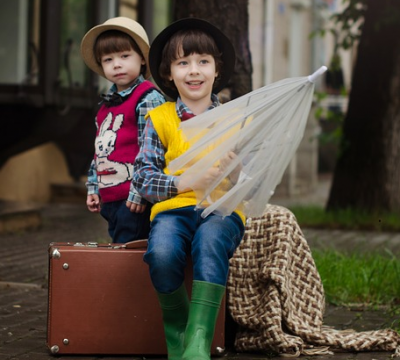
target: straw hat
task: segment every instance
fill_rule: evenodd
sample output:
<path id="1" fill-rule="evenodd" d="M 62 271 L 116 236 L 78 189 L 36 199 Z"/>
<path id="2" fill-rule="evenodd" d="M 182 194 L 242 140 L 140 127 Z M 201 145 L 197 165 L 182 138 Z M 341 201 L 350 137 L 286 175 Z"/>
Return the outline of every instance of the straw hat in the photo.
<path id="1" fill-rule="evenodd" d="M 214 87 L 213 92 L 217 93 L 223 89 L 227 84 L 234 70 L 235 62 L 235 52 L 232 44 L 228 38 L 216 27 L 207 21 L 195 18 L 187 18 L 176 21 L 163 30 L 153 41 L 150 49 L 149 62 L 151 73 L 154 80 L 164 93 L 173 99 L 176 99 L 179 95 L 176 89 L 165 86 L 164 82 L 159 73 L 159 68 L 162 58 L 162 53 L 165 45 L 172 35 L 183 29 L 198 29 L 207 33 L 213 38 L 222 54 L 223 68 L 222 75 L 218 82 L 217 86 Z"/>
<path id="2" fill-rule="evenodd" d="M 137 44 L 143 54 L 147 67 L 145 77 L 150 78 L 150 70 L 148 65 L 149 43 L 148 37 L 143 27 L 137 22 L 129 18 L 123 17 L 116 17 L 108 20 L 102 24 L 95 26 L 86 33 L 81 42 L 81 54 L 86 65 L 92 70 L 101 76 L 105 77 L 102 67 L 97 62 L 94 56 L 94 47 L 97 37 L 102 33 L 109 30 L 118 30 L 127 34 L 130 35 Z"/>

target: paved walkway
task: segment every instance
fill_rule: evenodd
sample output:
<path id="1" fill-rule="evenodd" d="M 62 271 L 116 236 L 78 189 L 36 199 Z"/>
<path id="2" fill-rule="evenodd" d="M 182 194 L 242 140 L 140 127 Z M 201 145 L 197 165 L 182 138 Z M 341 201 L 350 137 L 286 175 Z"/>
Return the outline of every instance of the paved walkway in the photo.
<path id="1" fill-rule="evenodd" d="M 0 236 L 0 360 L 22 360 L 26 359 L 45 360 L 54 358 L 49 352 L 46 346 L 47 295 L 47 250 L 49 242 L 83 242 L 94 241 L 101 242 L 108 241 L 105 221 L 98 216 L 89 213 L 83 205 L 71 204 L 52 204 L 42 208 L 42 225 L 41 229 L 4 235 Z M 395 254 L 400 254 L 400 234 L 347 232 L 304 229 L 304 233 L 311 247 L 332 247 L 340 249 L 362 249 L 374 252 L 386 245 Z M 339 329 L 352 328 L 358 330 L 370 330 L 388 327 L 395 318 L 382 311 L 365 311 L 328 306 L 324 322 Z M 312 357 L 312 359 L 346 359 L 379 360 L 388 359 L 389 353 L 339 353 L 334 355 Z M 62 359 L 84 360 L 101 359 L 144 359 L 143 357 L 79 356 L 61 356 Z M 229 350 L 224 359 L 268 359 L 264 354 L 238 354 Z M 284 199 L 277 199 L 275 203 L 287 206 Z"/>

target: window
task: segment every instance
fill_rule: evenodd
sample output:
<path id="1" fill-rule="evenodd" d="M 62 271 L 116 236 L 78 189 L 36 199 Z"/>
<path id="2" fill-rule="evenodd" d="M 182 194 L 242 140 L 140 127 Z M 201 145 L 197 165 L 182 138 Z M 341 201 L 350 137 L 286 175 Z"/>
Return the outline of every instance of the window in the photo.
<path id="1" fill-rule="evenodd" d="M 13 1 L 3 1 L 0 6 L 0 22 L 2 25 L 2 30 L 0 33 L 0 85 L 37 85 L 39 81 L 39 64 L 40 32 L 40 0 L 15 0 Z"/>
<path id="2" fill-rule="evenodd" d="M 86 66 L 82 60 L 80 52 L 80 45 L 83 35 L 88 31 L 88 24 L 89 0 L 64 0 L 62 7 L 61 29 L 60 40 L 60 60 L 59 79 L 61 87 L 72 89 L 85 87 L 88 80 L 87 75 Z"/>

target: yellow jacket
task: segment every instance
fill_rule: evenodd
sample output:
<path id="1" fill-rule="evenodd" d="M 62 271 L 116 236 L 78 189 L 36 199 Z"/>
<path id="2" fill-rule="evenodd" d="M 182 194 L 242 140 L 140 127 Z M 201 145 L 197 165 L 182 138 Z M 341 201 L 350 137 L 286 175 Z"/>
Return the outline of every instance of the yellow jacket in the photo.
<path id="1" fill-rule="evenodd" d="M 183 173 L 185 169 L 181 169 L 173 174 L 170 173 L 168 167 L 169 163 L 184 153 L 189 149 L 190 145 L 183 137 L 182 132 L 179 128 L 181 121 L 176 112 L 176 102 L 168 102 L 150 111 L 146 116 L 151 118 L 151 119 L 155 129 L 162 143 L 166 150 L 165 155 L 166 166 L 164 169 L 164 174 L 178 176 Z M 166 200 L 154 204 L 151 213 L 151 221 L 159 212 L 189 206 L 195 206 L 197 202 L 195 191 L 188 191 Z M 245 222 L 245 216 L 240 211 L 236 211 L 241 218 L 244 224 Z"/>

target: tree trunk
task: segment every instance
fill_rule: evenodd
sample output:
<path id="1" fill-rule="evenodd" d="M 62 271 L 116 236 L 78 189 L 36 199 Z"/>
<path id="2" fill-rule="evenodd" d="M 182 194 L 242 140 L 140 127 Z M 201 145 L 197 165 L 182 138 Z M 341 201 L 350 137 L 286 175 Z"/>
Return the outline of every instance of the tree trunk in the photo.
<path id="1" fill-rule="evenodd" d="M 400 0 L 369 0 L 363 29 L 358 48 L 357 59 L 353 75 L 348 111 L 344 122 L 343 133 L 340 155 L 335 168 L 332 186 L 327 206 L 327 210 L 350 208 L 364 210 L 371 212 L 378 211 L 400 211 Z"/>
<path id="2" fill-rule="evenodd" d="M 174 16 L 175 20 L 188 17 L 194 17 L 203 19 L 208 21 L 219 28 L 231 41 L 235 49 L 236 55 L 236 63 L 235 70 L 228 85 L 230 92 L 230 98 L 233 99 L 252 91 L 252 67 L 251 56 L 249 47 L 248 4 L 248 0 L 221 0 L 209 1 L 187 0 L 175 0 Z"/>

